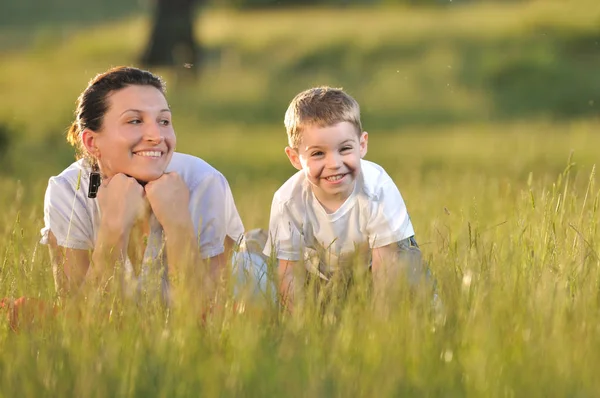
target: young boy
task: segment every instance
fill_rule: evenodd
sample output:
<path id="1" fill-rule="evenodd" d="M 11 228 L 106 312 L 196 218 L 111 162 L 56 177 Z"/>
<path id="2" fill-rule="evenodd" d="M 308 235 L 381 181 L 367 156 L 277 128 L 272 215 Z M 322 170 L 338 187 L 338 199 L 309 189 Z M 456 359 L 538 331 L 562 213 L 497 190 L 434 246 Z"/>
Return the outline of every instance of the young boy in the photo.
<path id="1" fill-rule="evenodd" d="M 268 240 L 263 253 L 278 258 L 279 291 L 285 305 L 292 305 L 294 270 L 299 264 L 315 275 L 328 280 L 361 254 L 365 256 L 364 267 L 371 267 L 376 294 L 384 294 L 399 273 L 399 269 L 407 269 L 410 282 L 420 278 L 421 255 L 414 237 L 414 232 L 406 206 L 398 189 L 388 174 L 379 165 L 363 159 L 367 152 L 368 134 L 362 130 L 359 105 L 352 97 L 339 88 L 317 87 L 301 92 L 292 100 L 284 116 L 289 145 L 284 150 L 292 165 L 299 171 L 280 187 L 274 195 L 271 210 Z"/>

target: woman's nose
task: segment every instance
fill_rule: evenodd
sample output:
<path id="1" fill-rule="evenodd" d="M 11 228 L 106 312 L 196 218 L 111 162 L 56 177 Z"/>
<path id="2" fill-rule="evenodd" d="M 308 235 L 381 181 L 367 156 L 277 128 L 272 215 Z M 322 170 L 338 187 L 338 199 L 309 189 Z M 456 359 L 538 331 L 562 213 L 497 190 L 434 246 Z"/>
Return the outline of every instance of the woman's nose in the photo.
<path id="1" fill-rule="evenodd" d="M 160 125 L 157 123 L 149 125 L 148 126 L 145 131 L 145 139 L 150 142 L 158 143 L 162 142 L 164 138 L 161 133 Z"/>

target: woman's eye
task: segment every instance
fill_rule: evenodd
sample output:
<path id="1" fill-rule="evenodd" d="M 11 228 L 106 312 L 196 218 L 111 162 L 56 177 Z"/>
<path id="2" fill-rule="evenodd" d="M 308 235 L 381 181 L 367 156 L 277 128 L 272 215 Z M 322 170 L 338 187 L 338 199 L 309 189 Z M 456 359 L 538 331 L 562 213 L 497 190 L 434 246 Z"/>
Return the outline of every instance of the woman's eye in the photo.
<path id="1" fill-rule="evenodd" d="M 163 126 L 169 126 L 171 122 L 169 121 L 171 120 L 164 119 L 160 121 L 160 124 Z"/>
<path id="2" fill-rule="evenodd" d="M 140 124 L 141 122 L 141 120 L 139 119 L 134 119 L 127 122 L 130 124 Z"/>

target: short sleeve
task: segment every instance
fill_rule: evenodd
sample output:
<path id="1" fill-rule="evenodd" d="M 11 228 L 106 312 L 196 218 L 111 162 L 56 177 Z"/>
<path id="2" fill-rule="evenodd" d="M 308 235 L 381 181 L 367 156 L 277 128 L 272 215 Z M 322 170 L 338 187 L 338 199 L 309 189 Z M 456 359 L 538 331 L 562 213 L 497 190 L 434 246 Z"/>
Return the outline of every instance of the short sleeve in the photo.
<path id="1" fill-rule="evenodd" d="M 242 221 L 235 204 L 232 192 L 228 183 L 223 176 L 226 193 L 225 191 L 225 209 L 226 231 L 226 235 L 230 237 L 234 242 L 240 242 L 245 230 Z"/>
<path id="2" fill-rule="evenodd" d="M 78 184 L 74 184 L 64 177 L 58 176 L 50 178 L 45 195 L 44 204 L 44 221 L 45 225 L 41 232 L 42 236 L 41 241 L 42 244 L 48 244 L 48 237 L 50 230 L 56 238 L 58 245 L 66 248 L 77 249 L 93 249 L 94 244 L 93 235 L 93 224 L 87 204 L 86 197 Z"/>
<path id="3" fill-rule="evenodd" d="M 410 237 L 414 235 L 414 230 L 406 207 L 403 199 L 397 187 L 393 182 L 388 182 L 382 187 L 376 200 L 371 203 L 371 212 L 367 227 L 370 248 L 375 248 L 382 247 L 392 243 L 397 242 Z"/>
<path id="4" fill-rule="evenodd" d="M 269 257 L 273 255 L 278 259 L 292 261 L 296 261 L 300 260 L 301 240 L 301 236 L 300 232 L 293 222 L 284 204 L 279 201 L 275 194 L 271 207 L 268 237 L 267 242 L 264 249 L 263 254 Z"/>
<path id="5" fill-rule="evenodd" d="M 202 179 L 190 192 L 190 208 L 201 255 L 202 258 L 214 257 L 224 252 L 224 240 L 227 235 L 235 241 L 239 241 L 244 232 L 244 228 L 233 199 L 229 185 L 223 174 L 215 173 Z"/>

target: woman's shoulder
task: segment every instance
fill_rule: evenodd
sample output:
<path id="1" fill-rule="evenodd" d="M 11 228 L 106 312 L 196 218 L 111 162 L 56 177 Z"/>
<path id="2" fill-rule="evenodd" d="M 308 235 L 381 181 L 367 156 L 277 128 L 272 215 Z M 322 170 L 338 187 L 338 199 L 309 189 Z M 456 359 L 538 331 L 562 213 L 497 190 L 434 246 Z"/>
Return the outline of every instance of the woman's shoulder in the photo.
<path id="1" fill-rule="evenodd" d="M 82 181 L 89 179 L 89 173 L 86 168 L 83 159 L 75 161 L 60 173 L 57 175 L 50 177 L 49 184 L 76 187 L 81 185 Z"/>
<path id="2" fill-rule="evenodd" d="M 213 177 L 224 178 L 223 174 L 203 159 L 192 155 L 176 152 L 174 152 L 166 172 L 177 172 L 189 188 L 192 188 L 205 179 Z"/>
<path id="3" fill-rule="evenodd" d="M 47 205 L 51 203 L 53 207 L 67 206 L 70 210 L 73 205 L 75 197 L 78 203 L 84 203 L 89 200 L 87 194 L 89 183 L 89 171 L 84 160 L 78 160 L 70 165 L 59 174 L 49 178 L 45 196 L 45 202 Z"/>

